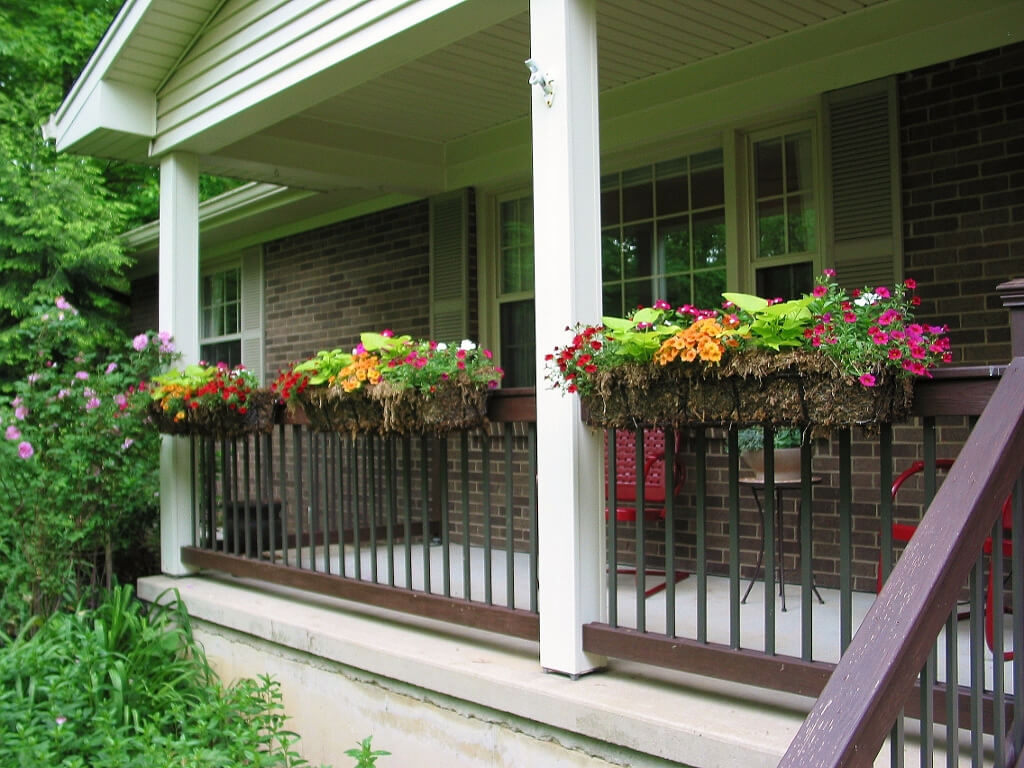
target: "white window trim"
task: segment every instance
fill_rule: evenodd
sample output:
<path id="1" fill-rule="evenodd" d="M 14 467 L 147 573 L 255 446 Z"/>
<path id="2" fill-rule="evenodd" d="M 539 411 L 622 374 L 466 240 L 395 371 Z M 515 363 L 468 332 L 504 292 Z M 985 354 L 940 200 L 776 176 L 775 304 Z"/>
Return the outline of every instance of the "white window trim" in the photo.
<path id="1" fill-rule="evenodd" d="M 238 333 L 209 337 L 201 335 L 203 303 L 200 299 L 199 314 L 200 346 L 238 340 L 242 364 L 254 373 L 262 384 L 265 378 L 264 363 L 265 336 L 264 313 L 265 289 L 262 246 L 255 246 L 250 248 L 203 262 L 200 269 L 200 281 L 204 280 L 207 276 L 235 268 L 239 269 L 240 279 L 240 323 Z M 248 306 L 254 295 L 256 306 Z"/>

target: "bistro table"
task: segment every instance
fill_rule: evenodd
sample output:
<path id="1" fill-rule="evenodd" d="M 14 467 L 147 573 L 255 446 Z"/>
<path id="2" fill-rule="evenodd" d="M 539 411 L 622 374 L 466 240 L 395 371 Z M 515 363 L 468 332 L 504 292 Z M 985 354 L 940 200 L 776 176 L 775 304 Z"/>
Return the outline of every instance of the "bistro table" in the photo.
<path id="1" fill-rule="evenodd" d="M 777 568 L 782 611 L 786 611 L 784 554 L 785 550 L 783 503 L 786 491 L 794 490 L 801 491 L 801 479 L 783 480 L 776 479 L 774 483 L 775 497 L 774 511 L 775 517 L 775 535 Z M 766 528 L 761 494 L 766 486 L 763 476 L 747 476 L 739 478 L 739 485 L 750 489 L 757 508 L 760 531 L 760 547 L 754 573 L 744 593 L 741 603 L 745 603 L 755 581 L 762 571 L 765 548 L 765 532 Z M 814 594 L 823 605 L 824 601 L 817 589 L 812 570 L 811 585 Z M 801 525 L 796 525 L 796 541 L 798 548 L 801 541 Z M 813 486 L 823 481 L 821 475 L 813 475 L 810 481 Z"/>

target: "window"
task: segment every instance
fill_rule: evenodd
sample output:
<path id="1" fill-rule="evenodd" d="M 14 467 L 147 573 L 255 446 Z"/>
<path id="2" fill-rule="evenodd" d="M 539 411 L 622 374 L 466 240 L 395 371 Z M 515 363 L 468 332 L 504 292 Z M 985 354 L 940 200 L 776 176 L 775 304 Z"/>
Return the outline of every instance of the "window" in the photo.
<path id="1" fill-rule="evenodd" d="M 603 177 L 601 197 L 603 312 L 621 317 L 639 305 L 649 306 L 659 297 L 678 305 L 687 303 L 708 306 L 716 306 L 726 286 L 726 243 L 724 175 L 722 151 L 718 149 Z"/>
<path id="2" fill-rule="evenodd" d="M 237 265 L 204 275 L 201 282 L 200 302 L 201 306 L 200 341 L 200 357 L 209 363 L 225 362 L 232 367 L 241 363 L 242 332 L 241 315 L 242 308 L 241 287 L 241 266 Z"/>
<path id="3" fill-rule="evenodd" d="M 534 267 L 533 212 L 532 197 L 526 196 L 499 202 L 499 226 L 498 319 L 501 343 L 499 348 L 500 360 L 506 371 L 504 385 L 510 387 L 535 385 L 535 363 Z"/>
<path id="4" fill-rule="evenodd" d="M 815 180 L 815 150 L 814 135 L 810 126 L 801 125 L 772 134 L 752 137 L 751 146 L 753 173 L 753 241 L 751 245 L 753 256 L 756 294 L 763 296 L 793 298 L 812 290 L 819 238 L 818 216 L 819 210 Z"/>

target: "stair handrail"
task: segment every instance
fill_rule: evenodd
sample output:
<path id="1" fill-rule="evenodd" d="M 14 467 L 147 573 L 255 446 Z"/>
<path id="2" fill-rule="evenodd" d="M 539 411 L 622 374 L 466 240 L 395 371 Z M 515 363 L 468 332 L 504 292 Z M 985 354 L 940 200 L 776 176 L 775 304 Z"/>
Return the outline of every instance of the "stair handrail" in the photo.
<path id="1" fill-rule="evenodd" d="M 1024 472 L 1024 355 L 1013 359 L 899 560 L 781 762 L 778 768 L 829 768 L 871 766 L 910 692 L 984 544 L 1001 512 L 1003 502 Z"/>

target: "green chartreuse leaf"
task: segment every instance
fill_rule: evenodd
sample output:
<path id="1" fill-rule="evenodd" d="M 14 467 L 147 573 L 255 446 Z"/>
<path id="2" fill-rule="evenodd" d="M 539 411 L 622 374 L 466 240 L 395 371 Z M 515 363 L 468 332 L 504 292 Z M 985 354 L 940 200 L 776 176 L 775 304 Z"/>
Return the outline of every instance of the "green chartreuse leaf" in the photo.
<path id="1" fill-rule="evenodd" d="M 741 293 L 734 293 L 731 292 L 722 294 L 723 298 L 732 303 L 742 310 L 752 314 L 760 312 L 769 307 L 768 301 L 760 297 L 753 295 Z"/>

